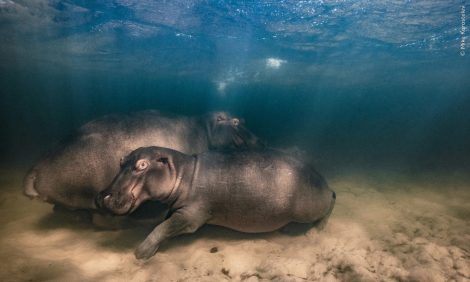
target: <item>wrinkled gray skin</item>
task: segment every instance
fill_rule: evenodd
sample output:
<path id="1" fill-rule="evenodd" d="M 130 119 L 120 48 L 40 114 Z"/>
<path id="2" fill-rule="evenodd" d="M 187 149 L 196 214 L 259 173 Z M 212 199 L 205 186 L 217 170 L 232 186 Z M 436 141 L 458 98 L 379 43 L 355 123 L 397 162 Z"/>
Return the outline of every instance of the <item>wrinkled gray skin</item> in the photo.
<path id="1" fill-rule="evenodd" d="M 119 170 L 120 158 L 140 147 L 154 145 L 169 147 L 190 154 L 203 152 L 213 148 L 237 148 L 262 146 L 257 138 L 241 124 L 240 120 L 224 112 L 217 112 L 195 117 L 171 115 L 150 110 L 124 115 L 112 115 L 99 118 L 84 125 L 36 164 L 27 174 L 24 181 L 24 194 L 32 198 L 36 198 L 74 210 L 79 209 L 96 210 L 94 198 L 101 191 L 108 187 Z"/>
<path id="2" fill-rule="evenodd" d="M 109 188 L 99 194 L 96 200 L 98 205 L 116 214 L 129 214 L 139 207 L 144 201 L 157 200 L 170 205 L 170 213 L 166 220 L 157 226 L 139 246 L 134 253 L 139 260 L 149 258 L 155 254 L 159 246 L 164 240 L 180 234 L 195 232 L 198 228 L 207 223 L 226 227 L 243 232 L 269 232 L 280 228 L 291 222 L 304 223 L 326 222 L 334 206 L 336 195 L 328 186 L 323 178 L 312 167 L 281 152 L 267 149 L 255 150 L 243 150 L 235 152 L 206 152 L 199 155 L 190 156 L 170 149 L 154 147 L 136 149 L 123 162 L 120 173 L 116 176 Z"/>

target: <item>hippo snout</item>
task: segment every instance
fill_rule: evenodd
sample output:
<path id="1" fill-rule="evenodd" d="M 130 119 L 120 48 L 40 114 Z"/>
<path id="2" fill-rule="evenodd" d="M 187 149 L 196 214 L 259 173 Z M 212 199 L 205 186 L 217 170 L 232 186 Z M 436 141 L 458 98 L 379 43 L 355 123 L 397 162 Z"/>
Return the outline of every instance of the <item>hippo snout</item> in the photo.
<path id="1" fill-rule="evenodd" d="M 35 187 L 36 177 L 37 179 L 36 171 L 33 170 L 27 174 L 24 180 L 24 187 L 23 191 L 26 196 L 32 199 L 38 197 L 39 195 Z"/>

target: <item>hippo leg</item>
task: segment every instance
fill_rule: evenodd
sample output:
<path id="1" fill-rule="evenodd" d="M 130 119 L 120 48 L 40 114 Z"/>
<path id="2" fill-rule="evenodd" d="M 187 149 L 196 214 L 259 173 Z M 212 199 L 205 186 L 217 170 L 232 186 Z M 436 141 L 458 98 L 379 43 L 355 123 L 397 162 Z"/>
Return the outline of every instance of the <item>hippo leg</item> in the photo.
<path id="1" fill-rule="evenodd" d="M 312 227 L 316 226 L 316 223 L 306 223 L 290 222 L 290 223 L 286 225 L 279 230 L 279 232 L 286 235 L 293 236 L 305 235 Z"/>
<path id="2" fill-rule="evenodd" d="M 323 230 L 325 227 L 333 210 L 335 204 L 336 194 L 335 194 L 331 204 L 330 208 L 324 217 L 323 217 L 319 220 L 314 223 L 314 226 L 319 230 Z"/>
<path id="3" fill-rule="evenodd" d="M 313 227 L 320 231 L 324 229 L 333 210 L 335 205 L 336 197 L 336 193 L 332 190 L 331 197 L 329 205 L 326 210 L 323 214 L 319 214 L 318 208 L 308 202 L 304 202 L 300 201 L 298 207 L 293 214 L 292 221 L 280 229 L 279 231 L 284 234 L 293 236 L 305 234 Z"/>
<path id="4" fill-rule="evenodd" d="M 161 243 L 166 239 L 187 233 L 193 233 L 208 221 L 209 216 L 203 212 L 192 210 L 181 209 L 176 211 L 166 220 L 157 226 L 138 247 L 135 252 L 136 259 L 147 259 L 153 256 L 157 251 Z"/>
<path id="5" fill-rule="evenodd" d="M 310 229 L 314 227 L 318 230 L 320 231 L 324 229 L 334 208 L 334 204 L 333 203 L 328 211 L 322 218 L 311 223 L 290 222 L 290 223 L 281 228 L 279 231 L 284 234 L 291 236 L 305 235 Z"/>

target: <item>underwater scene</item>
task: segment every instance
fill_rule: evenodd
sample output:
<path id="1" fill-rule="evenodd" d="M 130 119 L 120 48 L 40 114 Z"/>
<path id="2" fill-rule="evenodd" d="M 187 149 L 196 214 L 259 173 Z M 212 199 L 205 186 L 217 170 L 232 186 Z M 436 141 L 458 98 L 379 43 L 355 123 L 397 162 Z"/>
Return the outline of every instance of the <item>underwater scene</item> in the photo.
<path id="1" fill-rule="evenodd" d="M 0 0 L 0 257 L 0 281 L 446 281 L 470 281 L 470 57 L 468 32 L 469 2 L 464 0 L 369 1 L 365 0 L 272 1 L 128 0 L 101 1 L 65 0 Z"/>

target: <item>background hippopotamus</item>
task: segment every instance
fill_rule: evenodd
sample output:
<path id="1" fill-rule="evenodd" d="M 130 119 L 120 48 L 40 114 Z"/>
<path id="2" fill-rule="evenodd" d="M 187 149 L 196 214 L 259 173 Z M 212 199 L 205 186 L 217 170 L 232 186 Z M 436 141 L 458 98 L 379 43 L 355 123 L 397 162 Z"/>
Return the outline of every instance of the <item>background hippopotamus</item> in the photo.
<path id="1" fill-rule="evenodd" d="M 291 222 L 300 223 L 325 223 L 334 206 L 336 196 L 334 191 L 330 190 L 324 178 L 309 165 L 281 152 L 269 149 L 216 152 L 211 151 L 191 156 L 170 149 L 157 147 L 138 148 L 125 158 L 120 171 L 109 188 L 100 193 L 96 199 L 97 204 L 117 214 L 127 214 L 133 212 L 142 203 L 148 200 L 157 200 L 169 205 L 170 211 L 168 218 L 154 229 L 137 249 L 135 254 L 137 258 L 148 258 L 154 255 L 161 242 L 171 237 L 186 233 L 192 233 L 206 223 L 223 226 L 243 232 L 269 232 L 280 228 Z"/>
<path id="2" fill-rule="evenodd" d="M 237 148 L 262 146 L 258 138 L 243 126 L 241 121 L 224 112 L 217 112 L 192 117 L 164 114 L 157 111 L 150 110 L 124 115 L 109 115 L 92 121 L 82 126 L 73 134 L 64 140 L 29 170 L 24 181 L 24 193 L 30 197 L 37 197 L 45 201 L 72 209 L 95 209 L 94 199 L 97 193 L 103 190 L 112 182 L 113 178 L 119 171 L 120 158 L 137 148 L 144 146 L 157 145 L 172 148 L 190 154 L 206 151 L 211 148 Z"/>

